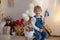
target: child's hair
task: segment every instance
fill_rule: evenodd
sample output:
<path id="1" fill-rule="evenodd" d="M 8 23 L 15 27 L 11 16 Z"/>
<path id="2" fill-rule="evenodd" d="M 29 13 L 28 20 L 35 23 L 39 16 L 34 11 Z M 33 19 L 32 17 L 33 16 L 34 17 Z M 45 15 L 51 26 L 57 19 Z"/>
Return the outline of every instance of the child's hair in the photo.
<path id="1" fill-rule="evenodd" d="M 41 7 L 37 5 L 37 6 L 34 7 L 34 13 L 36 9 L 40 9 L 41 13 L 42 12 L 42 8 Z"/>

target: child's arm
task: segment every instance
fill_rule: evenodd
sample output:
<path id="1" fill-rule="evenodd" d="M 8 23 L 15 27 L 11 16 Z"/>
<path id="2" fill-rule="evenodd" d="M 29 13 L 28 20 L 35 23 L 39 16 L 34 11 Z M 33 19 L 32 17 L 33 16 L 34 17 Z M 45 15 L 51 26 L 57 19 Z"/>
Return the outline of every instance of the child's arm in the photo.
<path id="1" fill-rule="evenodd" d="M 33 17 L 31 20 L 32 27 L 38 31 L 41 30 L 39 28 L 35 26 L 36 19 Z"/>

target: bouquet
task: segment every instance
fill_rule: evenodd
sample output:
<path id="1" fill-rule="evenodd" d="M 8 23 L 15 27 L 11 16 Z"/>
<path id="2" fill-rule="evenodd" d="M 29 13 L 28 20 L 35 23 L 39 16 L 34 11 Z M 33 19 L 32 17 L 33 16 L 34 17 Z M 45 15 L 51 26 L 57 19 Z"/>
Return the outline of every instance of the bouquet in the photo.
<path id="1" fill-rule="evenodd" d="M 33 31 L 33 28 L 31 27 L 29 27 L 29 25 L 25 27 L 25 31 L 29 32 Z"/>

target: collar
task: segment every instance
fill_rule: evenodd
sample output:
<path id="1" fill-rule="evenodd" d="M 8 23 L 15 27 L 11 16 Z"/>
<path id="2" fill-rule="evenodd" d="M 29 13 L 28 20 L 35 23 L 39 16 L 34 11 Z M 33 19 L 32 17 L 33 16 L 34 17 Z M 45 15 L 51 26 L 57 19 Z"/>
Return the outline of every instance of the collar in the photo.
<path id="1" fill-rule="evenodd" d="M 43 16 L 39 15 L 41 16 L 36 16 L 36 18 L 41 18 Z"/>

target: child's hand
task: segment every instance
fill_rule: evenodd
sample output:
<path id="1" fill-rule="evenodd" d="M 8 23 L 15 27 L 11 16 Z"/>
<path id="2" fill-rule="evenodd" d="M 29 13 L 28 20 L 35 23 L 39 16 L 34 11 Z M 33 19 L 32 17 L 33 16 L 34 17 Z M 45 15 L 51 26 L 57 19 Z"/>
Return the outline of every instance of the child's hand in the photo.
<path id="1" fill-rule="evenodd" d="M 40 29 L 39 32 L 42 32 L 43 30 L 44 29 Z"/>

